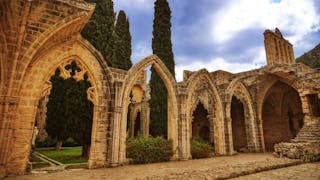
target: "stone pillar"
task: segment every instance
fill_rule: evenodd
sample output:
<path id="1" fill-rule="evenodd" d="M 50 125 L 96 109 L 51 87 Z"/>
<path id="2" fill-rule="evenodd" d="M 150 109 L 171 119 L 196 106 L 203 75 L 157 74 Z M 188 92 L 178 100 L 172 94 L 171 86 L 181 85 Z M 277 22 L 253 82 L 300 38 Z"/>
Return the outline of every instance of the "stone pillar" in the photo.
<path id="1" fill-rule="evenodd" d="M 113 106 L 111 109 L 113 116 L 111 123 L 112 138 L 111 143 L 110 161 L 110 166 L 114 167 L 119 165 L 121 160 L 119 160 L 125 156 L 125 155 L 122 149 L 126 149 L 122 147 L 120 146 L 124 146 L 120 143 L 125 143 L 126 137 L 122 136 L 126 136 L 126 132 L 125 125 L 128 122 L 122 122 L 121 124 L 122 119 L 123 109 L 121 99 L 122 98 L 121 93 L 123 83 L 118 81 L 114 83 L 114 94 L 112 94 Z"/>
<path id="2" fill-rule="evenodd" d="M 234 154 L 233 140 L 232 127 L 232 120 L 231 118 L 226 116 L 225 121 L 227 127 L 225 133 L 225 144 L 226 154 L 232 155 L 233 154 Z"/>
<path id="3" fill-rule="evenodd" d="M 120 150 L 121 132 L 120 133 L 121 127 L 121 117 L 122 107 L 117 106 L 119 107 L 113 107 L 114 118 L 112 123 L 112 146 L 111 151 L 110 166 L 115 167 L 113 166 L 118 166 L 120 162 L 120 154 L 121 154 Z"/>
<path id="4" fill-rule="evenodd" d="M 9 160 L 10 156 L 9 147 L 10 149 L 10 143 L 12 142 L 13 124 L 14 120 L 16 117 L 16 111 L 17 105 L 19 98 L 15 97 L 4 96 L 0 96 L 0 178 L 6 175 L 9 172 L 6 172 L 7 164 Z"/>
<path id="5" fill-rule="evenodd" d="M 215 143 L 214 140 L 214 122 L 213 124 L 214 120 L 214 117 L 212 113 L 212 111 L 208 116 L 207 114 L 207 118 L 209 122 L 210 128 L 209 126 L 210 136 L 210 141 L 211 143 Z"/>
<path id="6" fill-rule="evenodd" d="M 143 100 L 142 104 L 141 105 L 141 120 L 142 124 L 141 125 L 142 135 L 147 136 L 149 135 L 150 118 L 150 111 L 149 102 L 147 100 Z"/>
<path id="7" fill-rule="evenodd" d="M 192 135 L 190 134 L 191 130 L 190 132 L 191 117 L 190 116 L 188 121 L 187 116 L 188 118 L 187 106 L 187 94 L 183 94 L 185 93 L 179 95 L 179 104 L 178 109 L 180 109 L 180 118 L 178 122 L 178 134 L 179 158 L 181 160 L 186 160 L 191 158 L 191 154 L 190 139 Z"/>
<path id="8" fill-rule="evenodd" d="M 94 108 L 94 113 L 93 117 L 94 117 L 93 121 L 92 130 L 91 141 L 90 154 L 90 158 L 88 161 L 88 166 L 90 169 L 95 168 L 105 167 L 106 166 L 107 156 L 107 137 L 108 121 L 107 116 L 108 110 L 106 104 L 105 104 L 101 106 L 95 105 Z"/>

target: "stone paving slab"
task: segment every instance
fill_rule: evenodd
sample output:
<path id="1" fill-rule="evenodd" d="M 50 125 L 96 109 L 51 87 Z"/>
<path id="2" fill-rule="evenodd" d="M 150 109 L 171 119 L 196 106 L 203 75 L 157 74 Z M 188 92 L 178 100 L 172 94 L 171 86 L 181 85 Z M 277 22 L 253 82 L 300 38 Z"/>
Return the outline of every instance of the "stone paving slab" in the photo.
<path id="1" fill-rule="evenodd" d="M 248 154 L 240 154 L 232 156 L 226 156 L 203 159 L 184 161 L 176 161 L 143 165 L 130 165 L 119 167 L 90 170 L 86 169 L 78 169 L 68 170 L 61 172 L 45 174 L 32 174 L 23 176 L 9 177 L 5 179 L 12 180 L 20 179 L 25 180 L 32 180 L 43 179 L 47 180 L 66 179 L 70 180 L 93 179 L 110 179 L 114 180 L 137 179 L 217 179 L 222 179 L 240 176 L 272 169 L 275 168 L 284 167 L 301 164 L 301 161 L 275 157 L 270 153 L 252 153 Z"/>
<path id="2" fill-rule="evenodd" d="M 278 169 L 267 171 L 262 172 L 249 175 L 236 178 L 234 179 L 245 180 L 273 180 L 289 180 L 287 179 L 294 180 L 320 180 L 320 162 L 316 162 L 318 163 L 311 163 L 294 166 Z"/>

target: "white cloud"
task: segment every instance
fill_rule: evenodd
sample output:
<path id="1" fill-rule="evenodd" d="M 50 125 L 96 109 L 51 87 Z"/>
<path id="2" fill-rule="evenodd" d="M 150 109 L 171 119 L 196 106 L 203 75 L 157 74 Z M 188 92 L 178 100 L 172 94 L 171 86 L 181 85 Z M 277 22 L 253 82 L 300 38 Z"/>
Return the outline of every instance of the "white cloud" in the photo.
<path id="1" fill-rule="evenodd" d="M 183 62 L 190 62 L 192 63 L 184 64 L 176 64 L 175 68 L 176 76 L 177 81 L 182 81 L 183 79 L 183 70 L 187 70 L 196 71 L 205 68 L 210 72 L 218 70 L 222 70 L 230 72 L 235 73 L 241 72 L 258 68 L 265 64 L 260 62 L 251 63 L 231 62 L 229 62 L 222 58 L 213 58 L 207 62 L 203 62 L 199 60 L 195 59 L 190 59 L 187 57 L 176 57 L 176 60 Z"/>
<path id="2" fill-rule="evenodd" d="M 138 62 L 144 58 L 152 54 L 152 51 L 150 43 L 143 41 L 144 42 L 140 42 L 135 45 L 135 47 L 133 47 L 133 53 L 132 57 L 133 63 L 137 63 Z"/>
<path id="3" fill-rule="evenodd" d="M 213 15 L 212 22 L 212 33 L 213 37 L 218 43 L 222 43 L 232 38 L 238 32 L 252 28 L 261 28 L 265 29 L 279 27 L 283 31 L 289 32 L 292 35 L 286 37 L 294 44 L 302 40 L 304 36 L 309 33 L 314 32 L 320 29 L 320 15 L 316 13 L 315 2 L 316 0 L 282 0 L 278 3 L 273 2 L 273 0 L 231 0 L 230 3 Z"/>

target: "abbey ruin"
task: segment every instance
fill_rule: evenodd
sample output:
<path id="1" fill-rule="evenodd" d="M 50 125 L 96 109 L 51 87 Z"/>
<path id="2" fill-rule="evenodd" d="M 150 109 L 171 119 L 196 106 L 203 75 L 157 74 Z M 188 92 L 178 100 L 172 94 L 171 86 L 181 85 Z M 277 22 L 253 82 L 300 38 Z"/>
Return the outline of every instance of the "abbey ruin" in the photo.
<path id="1" fill-rule="evenodd" d="M 177 82 L 157 56 L 152 55 L 143 59 L 128 71 L 108 67 L 105 59 L 88 41 L 81 37 L 80 32 L 91 16 L 95 7 L 81 0 L 1 0 L 0 5 L 0 139 L 0 177 L 11 174 L 24 174 L 28 163 L 33 129 L 40 101 L 50 93 L 50 78 L 58 67 L 63 73 L 67 64 L 74 61 L 81 67 L 80 76 L 86 73 L 92 85 L 88 92 L 88 99 L 94 103 L 94 111 L 90 154 L 88 164 L 89 168 L 95 168 L 121 165 L 126 162 L 126 137 L 135 135 L 135 127 L 139 128 L 142 133 L 147 135 L 149 122 L 148 88 L 146 84 L 145 69 L 151 66 L 155 69 L 167 87 L 168 95 L 168 139 L 173 139 L 174 155 L 172 159 L 183 160 L 190 159 L 190 137 L 199 136 L 210 140 L 214 145 L 215 155 L 230 155 L 236 152 L 257 152 L 274 151 L 274 145 L 284 141 L 291 144 L 320 142 L 320 71 L 295 62 L 293 47 L 282 35 L 278 29 L 274 32 L 268 30 L 264 31 L 267 65 L 259 69 L 235 74 L 223 71 L 209 72 L 205 69 L 184 72 L 183 82 Z M 130 124 L 126 124 L 129 105 L 130 109 Z M 138 127 L 135 121 L 138 115 L 141 120 Z"/>

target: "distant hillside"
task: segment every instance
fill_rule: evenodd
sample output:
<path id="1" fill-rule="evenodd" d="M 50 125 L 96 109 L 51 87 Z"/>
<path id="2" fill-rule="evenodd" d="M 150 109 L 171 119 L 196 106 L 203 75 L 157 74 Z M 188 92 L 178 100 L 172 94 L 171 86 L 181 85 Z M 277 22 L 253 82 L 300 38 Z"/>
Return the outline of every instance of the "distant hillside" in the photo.
<path id="1" fill-rule="evenodd" d="M 296 59 L 296 61 L 307 65 L 313 68 L 320 68 L 320 44 L 317 45 L 317 46 L 308 52 Z"/>

